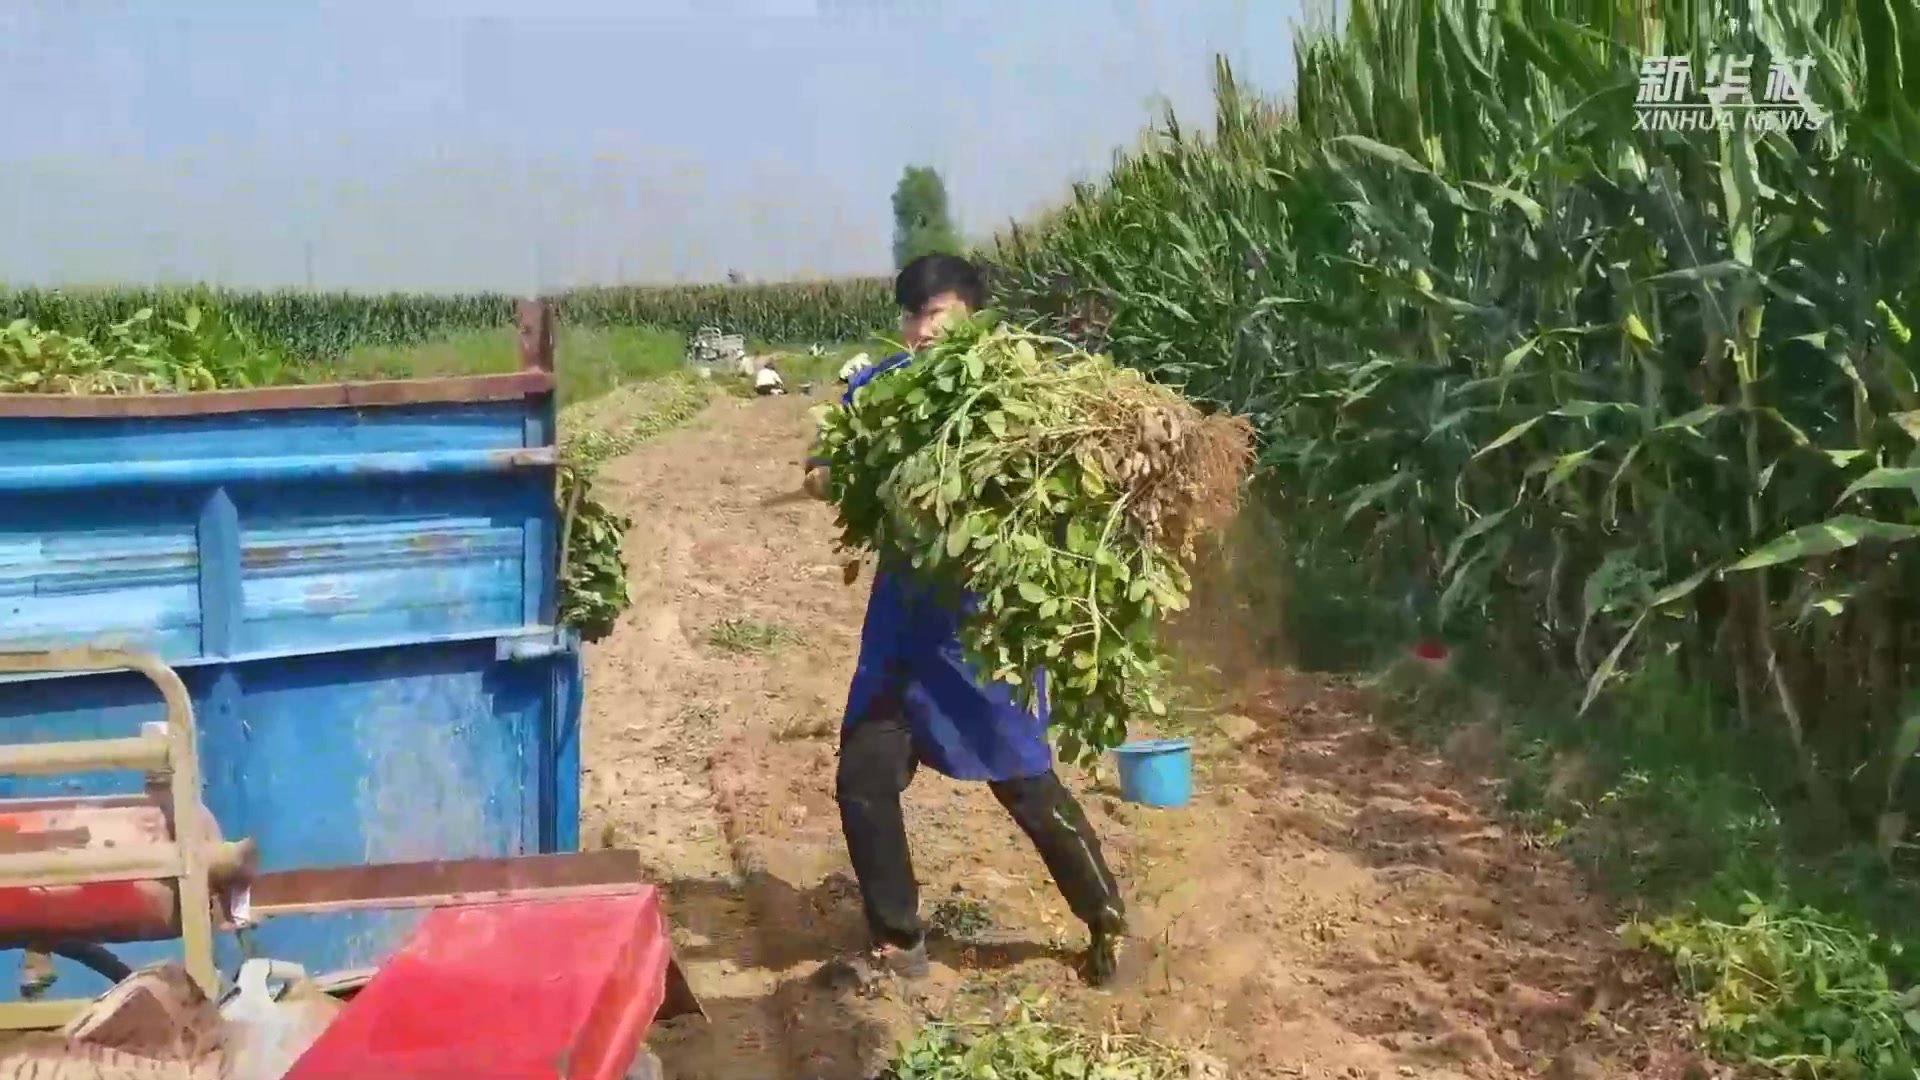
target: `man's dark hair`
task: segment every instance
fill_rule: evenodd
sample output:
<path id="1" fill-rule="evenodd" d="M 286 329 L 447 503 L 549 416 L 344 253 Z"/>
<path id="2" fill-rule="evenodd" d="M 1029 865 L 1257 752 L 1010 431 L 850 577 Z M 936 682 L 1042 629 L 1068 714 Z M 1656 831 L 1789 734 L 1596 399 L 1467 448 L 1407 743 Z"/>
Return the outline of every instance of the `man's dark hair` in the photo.
<path id="1" fill-rule="evenodd" d="M 985 307 L 987 290 L 982 274 L 971 262 L 961 256 L 937 253 L 920 256 L 907 263 L 900 271 L 894 282 L 894 296 L 899 308 L 910 314 L 918 314 L 931 301 L 943 293 L 952 292 L 971 309 L 977 311 Z"/>

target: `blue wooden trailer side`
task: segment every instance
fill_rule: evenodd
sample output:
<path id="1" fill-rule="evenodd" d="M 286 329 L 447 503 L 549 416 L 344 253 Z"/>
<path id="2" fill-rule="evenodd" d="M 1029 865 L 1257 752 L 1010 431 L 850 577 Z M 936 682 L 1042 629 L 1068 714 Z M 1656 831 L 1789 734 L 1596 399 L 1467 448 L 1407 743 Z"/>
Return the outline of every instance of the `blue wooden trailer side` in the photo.
<path id="1" fill-rule="evenodd" d="M 0 650 L 89 643 L 154 652 L 179 670 L 193 692 L 206 801 L 227 838 L 255 837 L 263 870 L 576 850 L 578 826 L 580 668 L 577 642 L 557 626 L 554 387 L 549 335 L 530 350 L 522 372 L 493 376 L 118 399 L 0 396 Z M 131 735 L 164 713 L 151 684 L 136 674 L 17 676 L 0 681 L 0 742 L 44 742 Z M 257 931 L 260 952 L 320 971 L 371 965 L 402 938 L 417 915 L 356 913 L 273 918 Z M 138 774 L 97 773 L 50 777 L 0 777 L 0 797 L 139 792 Z M 61 960 L 61 997 L 104 987 L 99 977 Z M 134 964 L 177 955 L 178 943 L 115 947 Z M 0 999 L 17 995 L 12 979 L 0 974 Z M 222 941 L 221 967 L 232 970 L 232 941 Z"/>

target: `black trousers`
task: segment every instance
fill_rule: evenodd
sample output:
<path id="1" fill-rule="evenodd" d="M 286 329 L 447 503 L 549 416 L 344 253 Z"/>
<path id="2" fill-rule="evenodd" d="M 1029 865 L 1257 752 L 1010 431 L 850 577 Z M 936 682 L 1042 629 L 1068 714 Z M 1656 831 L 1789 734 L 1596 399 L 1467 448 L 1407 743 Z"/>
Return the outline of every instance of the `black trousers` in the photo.
<path id="1" fill-rule="evenodd" d="M 901 798 L 917 771 L 918 759 L 910 729 L 895 700 L 887 701 L 844 730 L 836 775 L 836 794 L 845 838 L 874 942 L 911 949 L 924 938 L 925 928 L 919 913 L 919 892 L 905 830 Z M 1032 842 L 1074 915 L 1096 932 L 1119 933 L 1124 927 L 1124 909 L 1119 891 L 1084 812 L 1053 770 L 1039 776 L 990 783 L 990 789 Z"/>

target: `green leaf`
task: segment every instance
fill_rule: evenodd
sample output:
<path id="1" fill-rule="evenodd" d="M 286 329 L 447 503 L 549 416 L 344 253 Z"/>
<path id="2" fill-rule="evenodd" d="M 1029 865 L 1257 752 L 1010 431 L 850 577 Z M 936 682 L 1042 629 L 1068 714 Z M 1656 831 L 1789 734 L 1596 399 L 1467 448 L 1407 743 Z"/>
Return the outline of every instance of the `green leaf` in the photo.
<path id="1" fill-rule="evenodd" d="M 1330 140 L 1331 144 L 1351 146 L 1379 160 L 1398 168 L 1424 175 L 1432 175 L 1432 171 L 1401 148 L 1388 145 L 1363 135 L 1352 134 L 1337 136 Z"/>
<path id="2" fill-rule="evenodd" d="M 1021 598 L 1029 604 L 1038 605 L 1049 602 L 1052 598 L 1047 590 L 1032 582 L 1022 581 L 1017 584 L 1017 591 Z"/>
<path id="3" fill-rule="evenodd" d="M 1747 571 L 1834 553 L 1869 541 L 1900 542 L 1920 537 L 1920 527 L 1873 520 L 1855 515 L 1845 514 L 1832 517 L 1823 522 L 1794 529 L 1745 556 L 1730 567 L 1731 571 Z"/>
<path id="4" fill-rule="evenodd" d="M 1458 536 L 1450 547 L 1441 571 L 1443 577 L 1448 575 L 1456 564 L 1468 543 L 1498 526 L 1512 512 L 1510 507 L 1480 517 Z"/>
<path id="5" fill-rule="evenodd" d="M 1678 269 L 1657 274 L 1645 279 L 1651 284 L 1696 283 L 1716 281 L 1728 278 L 1752 278 L 1754 274 L 1751 268 L 1736 261 L 1729 260 L 1703 265 Z"/>
<path id="6" fill-rule="evenodd" d="M 1911 491 L 1920 498 L 1920 467 L 1882 467 L 1873 469 L 1852 483 L 1840 497 L 1841 502 L 1862 491 L 1898 489 Z"/>
<path id="7" fill-rule="evenodd" d="M 955 520 L 948 533 L 945 544 L 946 555 L 950 558 L 958 558 L 965 552 L 973 539 L 976 519 L 974 515 L 968 515 Z"/>
<path id="8" fill-rule="evenodd" d="M 1665 421 L 1658 426 L 1658 430 L 1682 429 L 1698 434 L 1694 429 L 1708 421 L 1726 414 L 1728 410 L 1726 406 L 1715 404 L 1709 404 L 1697 408 L 1677 417 Z"/>
<path id="9" fill-rule="evenodd" d="M 1552 491 L 1561 485 L 1579 468 L 1588 461 L 1599 448 L 1594 446 L 1562 455 L 1554 462 L 1543 491 Z"/>
<path id="10" fill-rule="evenodd" d="M 1888 779 L 1886 785 L 1884 810 L 1889 811 L 1896 809 L 1894 802 L 1900 778 L 1917 753 L 1920 753 L 1920 710 L 1908 712 L 1896 732 L 1889 755 Z"/>
<path id="11" fill-rule="evenodd" d="M 1604 687 L 1618 671 L 1620 660 L 1648 617 L 1661 607 L 1678 600 L 1698 589 L 1714 573 L 1710 568 L 1699 571 L 1678 583 L 1658 592 L 1608 653 L 1589 679 L 1578 712 L 1584 714 Z"/>
<path id="12" fill-rule="evenodd" d="M 1477 459 L 1484 456 L 1521 438 L 1544 418 L 1544 414 L 1515 424 L 1493 440 L 1475 452 L 1473 457 Z"/>
<path id="13" fill-rule="evenodd" d="M 1521 192 L 1511 188 L 1474 181 L 1467 181 L 1466 186 L 1486 192 L 1500 202 L 1508 203 L 1520 209 L 1530 225 L 1537 229 L 1545 218 L 1545 210 L 1538 202 Z"/>
<path id="14" fill-rule="evenodd" d="M 1511 350 L 1500 361 L 1499 368 L 1502 375 L 1511 375 L 1527 357 L 1534 352 L 1540 339 L 1534 338 Z"/>
<path id="15" fill-rule="evenodd" d="M 1351 521 L 1364 510 L 1382 501 L 1391 493 L 1410 481 L 1411 477 L 1404 473 L 1398 473 L 1385 480 L 1370 484 L 1360 490 L 1349 504 L 1343 516 L 1344 521 Z"/>

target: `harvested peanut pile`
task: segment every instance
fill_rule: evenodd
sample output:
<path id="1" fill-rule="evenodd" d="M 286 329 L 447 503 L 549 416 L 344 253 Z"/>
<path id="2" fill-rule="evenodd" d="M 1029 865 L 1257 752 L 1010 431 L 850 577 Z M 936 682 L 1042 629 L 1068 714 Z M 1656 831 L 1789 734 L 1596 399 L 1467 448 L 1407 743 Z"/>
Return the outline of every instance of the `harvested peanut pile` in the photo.
<path id="1" fill-rule="evenodd" d="M 1158 692 L 1163 656 L 1157 633 L 1166 613 L 1186 607 L 1196 538 L 1232 520 L 1251 453 L 1251 428 L 1242 418 L 1207 414 L 1174 391 L 1100 356 L 981 317 L 951 327 L 907 365 L 878 375 L 822 418 L 822 450 L 830 461 L 831 497 L 839 511 L 843 548 L 875 552 L 884 565 L 909 565 L 933 588 L 974 595 L 961 637 L 982 673 L 1034 690 L 1026 676 L 1044 667 L 1054 730 L 1064 756 L 1090 758 L 1124 740 L 1129 717 L 1165 712 Z"/>

